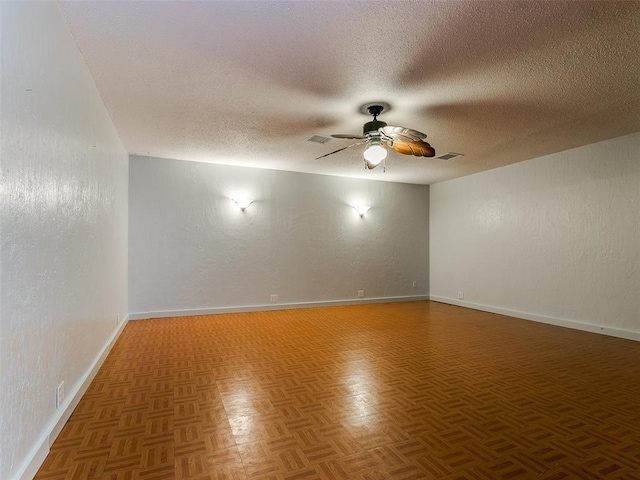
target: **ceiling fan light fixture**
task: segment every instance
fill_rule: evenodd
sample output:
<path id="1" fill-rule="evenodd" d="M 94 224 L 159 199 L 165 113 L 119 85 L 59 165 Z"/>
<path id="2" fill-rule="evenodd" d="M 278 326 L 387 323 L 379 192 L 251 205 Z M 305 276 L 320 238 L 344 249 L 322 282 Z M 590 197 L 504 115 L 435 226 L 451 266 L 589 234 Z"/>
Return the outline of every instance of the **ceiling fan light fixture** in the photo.
<path id="1" fill-rule="evenodd" d="M 373 139 L 368 147 L 364 152 L 364 156 L 365 162 L 368 168 L 372 169 L 378 166 L 387 156 L 387 150 L 381 144 L 380 139 Z"/>

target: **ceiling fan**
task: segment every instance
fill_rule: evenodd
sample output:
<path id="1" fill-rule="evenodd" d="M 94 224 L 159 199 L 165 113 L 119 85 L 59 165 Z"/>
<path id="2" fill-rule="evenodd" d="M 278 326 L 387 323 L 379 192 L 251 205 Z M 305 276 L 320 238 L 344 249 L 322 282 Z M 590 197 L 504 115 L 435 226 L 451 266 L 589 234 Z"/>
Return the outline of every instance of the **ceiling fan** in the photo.
<path id="1" fill-rule="evenodd" d="M 409 128 L 390 126 L 385 122 L 376 119 L 385 110 L 389 109 L 388 105 L 382 103 L 366 104 L 360 109 L 362 113 L 367 112 L 373 116 L 373 120 L 364 124 L 362 135 L 350 134 L 334 134 L 330 137 L 342 139 L 356 139 L 360 141 L 318 157 L 316 159 L 325 157 L 354 146 L 366 144 L 367 147 L 363 155 L 366 168 L 373 169 L 382 163 L 387 155 L 387 148 L 391 148 L 401 154 L 425 157 L 435 157 L 435 151 L 431 145 L 423 140 L 428 136 L 423 133 Z"/>

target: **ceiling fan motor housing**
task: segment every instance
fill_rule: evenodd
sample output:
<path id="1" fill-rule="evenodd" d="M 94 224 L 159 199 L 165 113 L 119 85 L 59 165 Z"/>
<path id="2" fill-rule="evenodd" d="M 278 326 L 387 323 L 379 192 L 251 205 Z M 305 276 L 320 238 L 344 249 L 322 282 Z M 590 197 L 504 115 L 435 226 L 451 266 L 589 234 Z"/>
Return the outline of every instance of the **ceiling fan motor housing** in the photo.
<path id="1" fill-rule="evenodd" d="M 380 128 L 387 126 L 387 123 L 382 121 L 374 120 L 364 124 L 363 129 L 363 133 L 366 137 L 371 132 L 377 133 Z"/>
<path id="2" fill-rule="evenodd" d="M 372 121 L 365 123 L 363 127 L 363 134 L 368 137 L 375 136 L 380 128 L 387 126 L 387 122 L 378 121 L 377 116 L 381 114 L 384 109 L 384 105 L 373 104 L 366 107 L 370 115 L 374 117 Z"/>

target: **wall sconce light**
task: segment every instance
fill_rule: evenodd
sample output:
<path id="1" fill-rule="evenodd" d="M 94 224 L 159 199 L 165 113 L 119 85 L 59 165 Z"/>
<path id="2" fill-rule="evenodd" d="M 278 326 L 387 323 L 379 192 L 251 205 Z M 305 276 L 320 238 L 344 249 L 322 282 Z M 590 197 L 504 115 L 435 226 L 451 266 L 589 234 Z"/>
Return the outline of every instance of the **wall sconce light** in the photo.
<path id="1" fill-rule="evenodd" d="M 244 212 L 247 207 L 253 203 L 253 200 L 248 198 L 232 198 L 233 201 L 237 204 L 240 209 Z"/>
<path id="2" fill-rule="evenodd" d="M 354 205 L 352 206 L 361 217 L 363 217 L 366 212 L 372 207 L 368 205 Z"/>

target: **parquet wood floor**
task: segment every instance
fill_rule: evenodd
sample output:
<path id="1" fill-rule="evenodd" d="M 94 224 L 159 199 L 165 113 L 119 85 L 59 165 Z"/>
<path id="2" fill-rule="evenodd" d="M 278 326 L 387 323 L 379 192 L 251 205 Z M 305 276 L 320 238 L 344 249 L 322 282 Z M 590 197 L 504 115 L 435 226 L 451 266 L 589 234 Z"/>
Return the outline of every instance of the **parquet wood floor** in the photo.
<path id="1" fill-rule="evenodd" d="M 432 302 L 415 302 L 133 321 L 129 323 L 55 443 L 36 479 L 158 480 L 163 479 L 395 479 L 491 480 L 496 479 L 640 479 L 640 343 L 545 325 Z"/>

